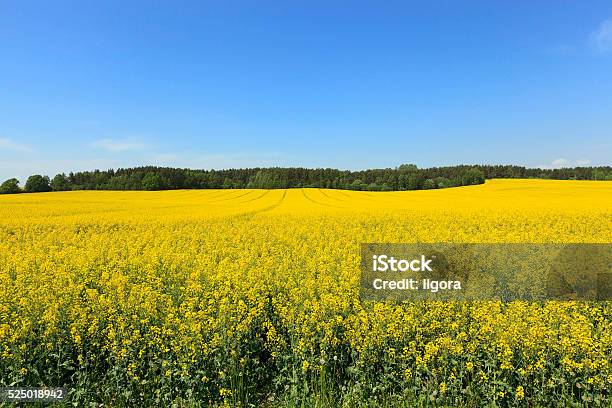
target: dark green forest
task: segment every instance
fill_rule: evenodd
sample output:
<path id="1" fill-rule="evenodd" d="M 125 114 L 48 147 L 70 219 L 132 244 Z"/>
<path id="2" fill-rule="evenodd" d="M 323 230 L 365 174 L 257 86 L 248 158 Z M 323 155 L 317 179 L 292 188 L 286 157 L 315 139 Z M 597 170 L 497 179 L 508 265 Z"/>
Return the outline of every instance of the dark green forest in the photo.
<path id="1" fill-rule="evenodd" d="M 413 164 L 403 164 L 396 168 L 374 169 L 355 171 L 333 169 L 285 168 L 280 167 L 215 170 L 198 170 L 149 166 L 132 168 L 88 171 L 65 174 L 58 174 L 52 178 L 42 175 L 33 175 L 29 177 L 24 187 L 20 188 L 18 179 L 9 179 L 0 185 L 0 193 L 40 192 L 78 190 L 151 190 L 260 188 L 265 189 L 292 188 L 322 188 L 377 191 L 397 191 L 445 188 L 481 184 L 487 179 L 498 178 L 531 178 L 569 180 L 612 180 L 612 166 L 550 169 L 528 168 L 510 165 L 465 165 L 425 168 L 421 169 Z"/>

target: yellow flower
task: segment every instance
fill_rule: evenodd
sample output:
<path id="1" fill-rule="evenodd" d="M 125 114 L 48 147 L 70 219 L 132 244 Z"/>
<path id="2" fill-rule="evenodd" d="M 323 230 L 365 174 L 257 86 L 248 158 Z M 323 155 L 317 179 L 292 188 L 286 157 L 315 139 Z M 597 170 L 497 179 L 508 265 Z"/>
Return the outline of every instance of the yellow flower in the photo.
<path id="1" fill-rule="evenodd" d="M 507 382 L 524 379 L 514 391 L 516 401 L 532 394 L 530 377 L 549 379 L 543 391 L 546 404 L 559 405 L 554 389 L 564 382 L 588 384 L 589 392 L 602 396 L 612 384 L 612 375 L 607 352 L 611 347 L 608 304 L 595 302 L 362 302 L 359 293 L 362 242 L 612 243 L 612 190 L 606 182 L 542 180 L 490 180 L 479 186 L 429 191 L 369 192 L 316 189 L 265 190 L 127 191 L 76 191 L 41 194 L 0 195 L 0 350 L 1 384 L 36 371 L 42 383 L 52 383 L 47 363 L 71 355 L 92 379 L 108 377 L 107 366 L 117 377 L 153 385 L 151 378 L 161 372 L 168 387 L 219 389 L 222 399 L 236 393 L 228 384 L 252 380 L 252 369 L 291 374 L 297 363 L 297 382 L 312 381 L 312 371 L 340 370 L 360 379 L 388 375 L 407 389 L 432 378 L 444 378 L 437 391 L 448 395 L 456 392 L 458 382 L 469 380 L 475 392 L 485 394 L 495 380 Z M 530 275 L 521 278 L 532 287 L 543 280 Z M 73 375 L 72 369 L 61 366 L 55 376 Z M 212 405 L 230 405 L 224 401 L 211 401 Z M 362 391 L 374 385 L 359 383 Z"/>
<path id="2" fill-rule="evenodd" d="M 518 386 L 516 389 L 516 399 L 521 400 L 523 399 L 525 395 L 523 386 Z"/>

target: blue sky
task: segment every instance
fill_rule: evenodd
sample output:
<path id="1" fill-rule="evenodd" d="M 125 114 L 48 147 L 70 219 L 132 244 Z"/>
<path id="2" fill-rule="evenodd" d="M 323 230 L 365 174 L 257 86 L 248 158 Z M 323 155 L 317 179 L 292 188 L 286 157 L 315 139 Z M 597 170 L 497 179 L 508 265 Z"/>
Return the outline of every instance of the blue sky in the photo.
<path id="1" fill-rule="evenodd" d="M 335 167 L 353 169 L 396 166 L 408 162 L 422 167 L 468 163 L 509 163 L 529 166 L 610 165 L 612 154 L 612 1 L 451 1 L 445 2 L 341 1 L 211 1 L 0 1 L 0 179 L 75 170 L 151 164 L 199 168 L 271 166 Z"/>

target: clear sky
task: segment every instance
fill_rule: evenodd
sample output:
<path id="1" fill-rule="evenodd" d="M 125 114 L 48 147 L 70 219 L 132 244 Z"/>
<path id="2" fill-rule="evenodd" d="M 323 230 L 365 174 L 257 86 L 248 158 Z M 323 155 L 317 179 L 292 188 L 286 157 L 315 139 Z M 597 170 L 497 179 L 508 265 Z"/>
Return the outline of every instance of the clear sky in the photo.
<path id="1" fill-rule="evenodd" d="M 612 1 L 314 1 L 84 1 L 54 1 L 0 0 L 0 180 L 15 176 L 23 180 L 29 174 L 153 164 L 198 168 L 221 168 L 277 165 L 358 169 L 414 163 L 421 167 L 467 163 L 517 164 L 526 166 L 611 165 L 612 152 Z"/>

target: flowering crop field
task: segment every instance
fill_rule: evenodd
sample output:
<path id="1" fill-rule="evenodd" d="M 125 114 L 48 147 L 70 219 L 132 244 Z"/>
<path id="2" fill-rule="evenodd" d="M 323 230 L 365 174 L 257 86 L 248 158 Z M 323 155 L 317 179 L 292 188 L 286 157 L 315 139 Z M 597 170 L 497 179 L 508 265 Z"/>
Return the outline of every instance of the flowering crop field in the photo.
<path id="1" fill-rule="evenodd" d="M 399 192 L 360 192 L 318 189 L 264 190 L 190 190 L 147 192 L 74 191 L 0 196 L 0 385 L 67 387 L 70 403 L 81 406 L 94 402 L 114 406 L 196 406 L 221 405 L 264 406 L 610 406 L 612 402 L 612 302 L 368 302 L 359 300 L 360 244 L 364 242 L 429 242 L 612 243 L 612 184 L 606 181 L 490 180 L 483 185 L 439 190 Z"/>

